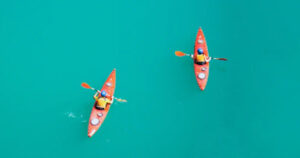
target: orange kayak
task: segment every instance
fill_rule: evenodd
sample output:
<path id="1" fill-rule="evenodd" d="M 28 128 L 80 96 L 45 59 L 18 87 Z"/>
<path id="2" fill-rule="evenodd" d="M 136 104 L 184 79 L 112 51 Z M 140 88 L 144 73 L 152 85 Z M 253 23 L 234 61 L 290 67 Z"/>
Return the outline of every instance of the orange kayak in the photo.
<path id="1" fill-rule="evenodd" d="M 95 108 L 96 102 L 95 103 L 91 112 L 88 128 L 88 136 L 91 137 L 93 136 L 102 124 L 104 121 L 110 108 L 111 103 L 110 105 L 109 103 L 106 108 L 107 109 L 101 110 Z M 114 95 L 116 80 L 116 70 L 114 69 L 109 76 L 103 86 L 101 90 L 102 91 L 104 90 L 110 98 L 108 99 L 112 99 L 113 93 Z M 101 95 L 100 93 L 99 96 Z"/>
<path id="2" fill-rule="evenodd" d="M 204 90 L 206 86 L 208 78 L 209 72 L 209 65 L 208 61 L 207 63 L 203 65 L 199 65 L 194 62 L 194 67 L 196 79 L 199 86 L 201 90 Z M 202 49 L 205 56 L 208 57 L 209 57 L 206 41 L 204 35 L 204 34 L 201 28 L 198 31 L 195 43 L 194 53 L 194 57 L 198 56 L 197 55 L 197 51 L 200 47 Z"/>

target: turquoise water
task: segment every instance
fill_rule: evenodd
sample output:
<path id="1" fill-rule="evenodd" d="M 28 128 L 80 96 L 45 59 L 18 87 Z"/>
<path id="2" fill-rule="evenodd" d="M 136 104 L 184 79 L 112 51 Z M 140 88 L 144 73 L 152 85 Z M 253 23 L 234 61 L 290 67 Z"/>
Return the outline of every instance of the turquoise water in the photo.
<path id="1" fill-rule="evenodd" d="M 258 0 L 236 1 L 231 0 L 227 1 L 216 0 L 164 1 L 153 0 L 145 1 L 120 0 L 106 1 L 63 1 L 14 0 L 0 2 L 0 74 L 1 88 L 0 92 L 1 106 L 0 157 L 6 158 L 99 157 L 163 157 L 236 158 L 265 158 L 300 157 L 300 128 L 299 83 L 300 79 L 298 61 L 300 57 L 299 2 L 289 0 L 283 1 L 262 1 Z M 99 89 L 113 68 L 117 68 L 117 84 L 115 96 L 127 99 L 128 103 L 114 103 L 105 121 L 99 131 L 91 138 L 86 137 L 89 115 L 93 104 L 92 91 L 80 87 L 81 82 L 86 82 Z M 215 61 L 211 63 L 209 80 L 205 91 L 201 92 L 195 80 L 192 61 L 188 58 L 179 58 L 174 55 L 175 49 L 189 53 L 193 52 L 193 47 L 197 29 L 203 27 L 211 56 L 228 58 L 229 62 Z"/>

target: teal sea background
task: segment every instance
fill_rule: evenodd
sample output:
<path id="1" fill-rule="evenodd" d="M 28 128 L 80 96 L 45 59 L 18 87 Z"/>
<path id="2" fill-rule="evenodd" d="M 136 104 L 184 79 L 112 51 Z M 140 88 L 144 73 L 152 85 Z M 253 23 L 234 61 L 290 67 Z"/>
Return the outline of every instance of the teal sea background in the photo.
<path id="1" fill-rule="evenodd" d="M 125 158 L 136 157 L 151 158 L 155 157 L 190 158 L 300 158 L 300 115 L 299 88 L 300 30 L 299 11 L 300 1 L 288 0 L 283 1 L 251 0 L 239 1 L 205 0 L 150 0 L 146 1 L 122 0 L 101 1 L 91 0 L 84 1 L 58 0 L 12 0 L 0 2 L 0 105 L 0 158 L 53 158 L 70 157 L 74 158 L 93 157 Z M 82 88 L 80 84 L 85 82 L 100 89 L 113 68 L 116 68 L 117 82 L 115 96 L 127 99 L 128 103 L 114 102 L 103 125 L 92 138 L 87 138 L 87 128 L 89 116 L 93 105 L 93 91 Z M 197 31 L 200 26 L 204 30 L 210 55 L 214 57 L 227 57 L 229 61 L 212 61 L 210 65 L 210 74 L 206 90 L 201 92 L 195 80 L 192 60 L 188 58 L 180 58 L 173 55 L 176 49 L 192 54 Z"/>

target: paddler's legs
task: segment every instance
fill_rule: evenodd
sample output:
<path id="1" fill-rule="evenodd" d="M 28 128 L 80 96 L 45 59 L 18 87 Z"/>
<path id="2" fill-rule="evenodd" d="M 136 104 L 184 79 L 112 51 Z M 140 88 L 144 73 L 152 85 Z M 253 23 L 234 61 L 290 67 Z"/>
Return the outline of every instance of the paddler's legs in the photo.
<path id="1" fill-rule="evenodd" d="M 96 110 L 97 109 L 100 110 L 104 110 L 104 108 L 97 106 L 97 102 L 95 105 Z"/>
<path id="2" fill-rule="evenodd" d="M 207 63 L 205 62 L 199 62 L 195 61 L 196 64 L 199 65 L 205 65 Z"/>

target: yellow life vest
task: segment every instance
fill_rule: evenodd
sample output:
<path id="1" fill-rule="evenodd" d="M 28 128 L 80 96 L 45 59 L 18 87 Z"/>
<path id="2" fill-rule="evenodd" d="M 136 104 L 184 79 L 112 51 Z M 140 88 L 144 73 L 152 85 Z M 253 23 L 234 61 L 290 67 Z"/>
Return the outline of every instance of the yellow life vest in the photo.
<path id="1" fill-rule="evenodd" d="M 202 53 L 201 55 L 197 55 L 196 59 L 198 63 L 199 62 L 205 62 L 206 60 L 205 61 L 205 57 Z"/>
<path id="2" fill-rule="evenodd" d="M 101 98 L 96 97 L 95 98 L 97 102 L 97 106 L 102 108 L 106 108 L 107 104 L 112 102 L 108 99 L 104 97 L 99 97 Z"/>

